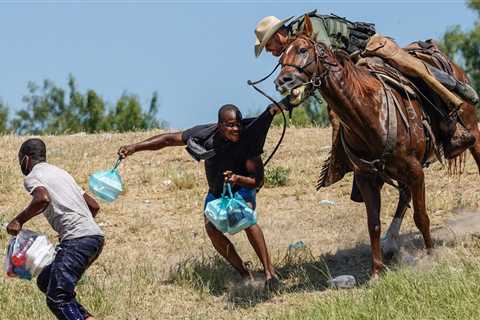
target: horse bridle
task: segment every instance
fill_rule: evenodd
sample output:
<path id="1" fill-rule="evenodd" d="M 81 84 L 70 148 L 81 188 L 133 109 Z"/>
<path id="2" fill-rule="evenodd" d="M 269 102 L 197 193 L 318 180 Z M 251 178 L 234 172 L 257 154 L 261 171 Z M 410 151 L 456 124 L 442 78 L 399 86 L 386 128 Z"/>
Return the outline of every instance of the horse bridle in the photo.
<path id="1" fill-rule="evenodd" d="M 324 72 L 320 73 L 319 70 L 320 66 L 319 62 L 322 60 L 327 66 L 332 66 L 332 64 L 327 62 L 325 59 L 326 56 L 323 48 L 320 48 L 322 54 L 319 53 L 316 42 L 307 37 L 304 38 L 313 45 L 315 52 L 315 57 L 309 62 L 303 66 L 299 66 L 291 64 L 288 65 L 295 68 L 300 72 L 305 74 L 309 76 L 305 68 L 315 61 L 317 65 L 317 71 L 315 74 L 311 74 L 313 79 L 309 82 L 306 82 L 305 85 L 310 84 L 315 88 L 319 88 L 323 80 L 331 69 L 328 67 L 325 68 Z M 266 76 L 259 80 L 255 81 L 248 80 L 247 84 L 251 86 L 258 92 L 264 96 L 280 109 L 284 122 L 281 136 L 274 149 L 270 155 L 264 163 L 265 167 L 272 158 L 280 146 L 282 142 L 286 132 L 287 122 L 285 114 L 282 107 L 278 102 L 259 88 L 256 85 L 264 81 L 270 77 L 276 70 L 281 64 L 282 68 L 284 66 L 280 61 L 270 73 Z M 293 107 L 289 105 L 287 108 L 290 118 L 291 118 L 292 111 Z"/>
<path id="2" fill-rule="evenodd" d="M 313 47 L 314 51 L 314 57 L 308 61 L 305 65 L 301 66 L 293 64 L 283 64 L 281 61 L 280 63 L 283 67 L 287 66 L 295 68 L 298 72 L 306 75 L 311 80 L 302 84 L 303 85 L 312 85 L 314 89 L 319 88 L 331 69 L 331 67 L 337 66 L 337 63 L 332 63 L 326 60 L 327 57 L 326 50 L 318 43 L 309 37 L 301 35 L 294 39 L 300 38 L 305 40 Z M 305 69 L 313 63 L 317 64 L 316 65 L 316 71 L 312 73 Z M 324 70 L 321 73 L 320 68 L 320 63 L 325 66 Z"/>

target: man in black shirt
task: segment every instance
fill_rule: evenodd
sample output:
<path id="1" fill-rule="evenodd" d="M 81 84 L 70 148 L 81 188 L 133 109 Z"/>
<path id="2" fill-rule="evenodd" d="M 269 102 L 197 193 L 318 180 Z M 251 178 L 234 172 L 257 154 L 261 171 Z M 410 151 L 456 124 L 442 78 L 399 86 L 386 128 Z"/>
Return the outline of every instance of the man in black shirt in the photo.
<path id="1" fill-rule="evenodd" d="M 222 192 L 224 183 L 229 182 L 232 186 L 232 192 L 241 196 L 254 210 L 256 203 L 256 190 L 263 185 L 264 171 L 261 155 L 267 132 L 274 115 L 279 111 L 276 107 L 270 106 L 258 117 L 254 119 L 243 119 L 239 109 L 232 104 L 222 106 L 218 113 L 218 124 L 196 126 L 183 132 L 160 134 L 141 142 L 121 147 L 118 152 L 121 156 L 126 157 L 138 151 L 151 150 L 158 150 L 166 147 L 187 145 L 187 151 L 197 160 L 205 160 L 205 169 L 209 189 L 205 200 L 205 204 L 220 197 Z M 207 233 L 216 249 L 240 274 L 244 279 L 251 279 L 252 275 L 245 265 L 228 238 L 218 230 L 205 217 L 205 225 Z M 251 244 L 264 267 L 267 288 L 276 287 L 278 283 L 268 252 L 262 229 L 256 224 L 245 229 L 246 233 Z"/>

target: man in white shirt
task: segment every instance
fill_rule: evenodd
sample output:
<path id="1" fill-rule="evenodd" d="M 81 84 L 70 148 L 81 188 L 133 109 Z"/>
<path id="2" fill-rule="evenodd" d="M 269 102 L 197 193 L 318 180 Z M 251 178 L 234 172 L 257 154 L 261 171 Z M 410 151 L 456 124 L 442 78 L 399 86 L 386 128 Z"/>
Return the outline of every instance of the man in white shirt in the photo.
<path id="1" fill-rule="evenodd" d="M 60 241 L 55 259 L 52 264 L 44 268 L 37 278 L 37 284 L 41 291 L 45 293 L 48 307 L 58 319 L 67 320 L 94 320 L 91 315 L 75 298 L 75 287 L 83 274 L 101 252 L 104 244 L 104 234 L 94 220 L 100 208 L 97 202 L 81 189 L 70 174 L 63 170 L 46 162 L 46 146 L 41 139 L 34 138 L 26 140 L 22 145 L 18 154 L 21 171 L 25 176 L 24 185 L 26 189 L 33 197 L 29 205 L 8 224 L 7 231 L 14 236 L 20 231 L 25 223 L 35 216 L 43 213 L 54 230 L 58 233 Z"/>

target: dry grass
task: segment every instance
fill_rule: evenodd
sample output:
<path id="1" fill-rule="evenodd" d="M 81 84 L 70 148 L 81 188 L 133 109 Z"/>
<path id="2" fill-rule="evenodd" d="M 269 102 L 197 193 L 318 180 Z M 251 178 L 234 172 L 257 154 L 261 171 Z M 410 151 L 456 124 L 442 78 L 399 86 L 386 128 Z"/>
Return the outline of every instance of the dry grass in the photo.
<path id="1" fill-rule="evenodd" d="M 98 221 L 106 233 L 106 245 L 100 258 L 87 273 L 79 288 L 79 298 L 101 319 L 260 319 L 271 318 L 305 306 L 331 293 L 326 287 L 327 274 L 355 274 L 362 281 L 368 279 L 369 259 L 368 237 L 364 207 L 349 200 L 352 176 L 329 188 L 315 193 L 314 185 L 323 159 L 327 156 L 330 138 L 330 129 L 289 129 L 284 143 L 272 162 L 271 167 L 281 166 L 290 170 L 287 186 L 263 189 L 258 195 L 259 224 L 263 229 L 275 264 L 284 279 L 284 292 L 274 296 L 266 295 L 258 286 L 243 288 L 237 286 L 238 278 L 232 269 L 216 255 L 203 229 L 202 207 L 206 190 L 203 165 L 195 163 L 181 147 L 162 152 L 138 153 L 121 164 L 121 172 L 126 184 L 126 193 L 114 204 L 104 204 Z M 108 168 L 113 164 L 118 146 L 147 138 L 154 133 L 141 133 L 84 135 L 43 137 L 47 144 L 49 162 L 67 169 L 85 189 L 88 175 L 97 170 Z M 444 225 L 446 219 L 455 215 L 454 208 L 478 209 L 480 197 L 478 190 L 478 172 L 470 156 L 464 174 L 458 177 L 447 176 L 446 171 L 436 164 L 427 170 L 427 205 L 433 228 Z M 0 219 L 10 219 L 29 202 L 29 196 L 22 188 L 22 176 L 17 164 L 17 151 L 24 137 L 6 136 L 0 138 L 3 151 L 0 155 Z M 39 292 L 32 283 L 0 277 L 0 319 L 52 319 Z M 383 192 L 382 228 L 386 229 L 396 205 L 397 191 L 387 186 Z M 260 265 L 244 234 L 240 233 L 232 238 L 244 260 L 251 261 L 255 270 L 260 271 Z M 53 234 L 45 220 L 38 216 L 25 227 Z M 295 252 L 287 252 L 288 244 L 302 239 L 308 248 Z M 416 232 L 410 210 L 401 233 Z M 281 131 L 272 128 L 266 150 L 271 150 Z M 335 201 L 335 206 L 319 205 L 323 198 Z M 0 246 L 4 247 L 6 236 L 1 235 Z"/>

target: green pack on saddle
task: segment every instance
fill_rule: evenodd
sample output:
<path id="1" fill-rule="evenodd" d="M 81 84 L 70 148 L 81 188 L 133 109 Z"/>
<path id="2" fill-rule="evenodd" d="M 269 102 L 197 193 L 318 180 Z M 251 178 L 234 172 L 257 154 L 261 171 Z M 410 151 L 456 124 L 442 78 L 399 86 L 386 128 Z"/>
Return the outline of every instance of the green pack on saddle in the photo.
<path id="1" fill-rule="evenodd" d="M 345 18 L 334 15 L 320 15 L 315 10 L 306 14 L 311 19 L 313 31 L 313 40 L 324 43 L 333 49 L 343 49 L 350 53 L 354 52 L 358 50 L 363 50 L 368 40 L 375 32 L 375 27 L 373 23 L 359 22 L 351 22 Z M 302 15 L 293 20 L 288 26 L 290 36 L 294 36 L 303 31 L 304 27 L 304 19 L 305 15 Z"/>

